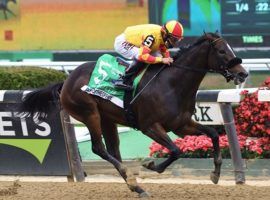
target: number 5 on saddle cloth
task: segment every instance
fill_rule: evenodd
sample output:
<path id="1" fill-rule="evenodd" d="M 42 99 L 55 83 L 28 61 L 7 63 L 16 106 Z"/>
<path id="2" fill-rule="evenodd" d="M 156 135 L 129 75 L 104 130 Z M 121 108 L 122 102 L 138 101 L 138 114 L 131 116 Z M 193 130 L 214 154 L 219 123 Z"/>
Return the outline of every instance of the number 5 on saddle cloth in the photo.
<path id="1" fill-rule="evenodd" d="M 137 72 L 142 69 L 142 67 L 138 67 L 134 70 L 132 66 L 131 70 L 126 70 L 126 67 L 129 67 L 129 64 L 123 60 L 119 58 L 115 58 L 115 57 L 108 54 L 103 54 L 98 60 L 89 81 L 88 85 L 83 86 L 81 89 L 91 94 L 96 95 L 109 100 L 119 106 L 123 108 L 123 100 L 125 92 L 124 90 L 115 87 L 115 82 L 128 76 L 128 80 L 132 86 L 133 90 L 131 92 L 133 97 L 137 86 L 143 75 L 146 70 L 146 68 L 139 73 Z"/>

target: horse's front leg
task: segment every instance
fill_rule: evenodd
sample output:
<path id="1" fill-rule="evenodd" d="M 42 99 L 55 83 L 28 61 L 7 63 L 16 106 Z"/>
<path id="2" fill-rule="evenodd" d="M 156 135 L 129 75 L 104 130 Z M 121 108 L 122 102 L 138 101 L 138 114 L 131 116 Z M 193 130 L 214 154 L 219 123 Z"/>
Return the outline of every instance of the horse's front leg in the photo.
<path id="1" fill-rule="evenodd" d="M 185 134 L 200 135 L 205 134 L 209 137 L 211 138 L 213 144 L 214 154 L 214 162 L 215 168 L 213 172 L 211 173 L 210 178 L 211 179 L 213 183 L 217 184 L 219 180 L 220 176 L 221 167 L 222 163 L 222 158 L 220 150 L 219 141 L 219 136 L 216 130 L 207 126 L 205 126 L 193 121 L 191 121 L 191 122 L 180 130 L 176 131 L 173 132 L 178 135 Z"/>
<path id="2" fill-rule="evenodd" d="M 219 141 L 219 136 L 216 130 L 212 128 L 199 124 L 198 124 L 197 128 L 208 136 L 209 137 L 211 138 L 213 144 L 214 154 L 214 162 L 215 168 L 213 172 L 212 172 L 210 177 L 213 183 L 216 184 L 218 183 L 220 176 L 221 166 L 222 162 L 222 158 L 220 150 Z"/>
<path id="3" fill-rule="evenodd" d="M 173 161 L 177 160 L 180 156 L 180 150 L 173 142 L 167 134 L 167 133 L 163 127 L 158 123 L 153 124 L 151 127 L 144 131 L 143 132 L 144 134 L 148 136 L 156 142 L 160 144 L 170 150 L 170 155 L 166 160 L 161 163 L 157 165 L 155 165 L 154 161 L 151 161 L 144 164 L 142 165 L 148 169 L 155 171 L 159 173 L 162 173 Z"/>

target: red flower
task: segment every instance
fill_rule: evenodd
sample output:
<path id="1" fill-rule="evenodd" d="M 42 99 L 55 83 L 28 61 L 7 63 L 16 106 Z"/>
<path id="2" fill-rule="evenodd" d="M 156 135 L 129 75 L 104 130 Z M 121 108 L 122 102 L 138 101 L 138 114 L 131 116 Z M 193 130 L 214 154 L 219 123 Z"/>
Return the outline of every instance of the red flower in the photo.
<path id="1" fill-rule="evenodd" d="M 239 94 L 244 95 L 248 94 L 248 90 L 242 90 L 244 91 L 240 91 L 242 92 Z"/>

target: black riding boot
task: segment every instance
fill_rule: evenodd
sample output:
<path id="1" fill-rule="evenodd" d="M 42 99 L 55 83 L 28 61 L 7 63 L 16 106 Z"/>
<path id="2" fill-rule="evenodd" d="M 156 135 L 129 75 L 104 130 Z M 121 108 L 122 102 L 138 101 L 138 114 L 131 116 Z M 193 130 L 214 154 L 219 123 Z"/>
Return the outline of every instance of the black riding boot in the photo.
<path id="1" fill-rule="evenodd" d="M 129 90 L 127 91 L 133 90 L 133 85 L 132 87 L 133 80 L 132 80 L 134 76 L 138 73 L 143 66 L 144 68 L 145 63 L 135 60 L 134 60 L 126 70 L 125 73 L 125 75 L 121 76 L 119 79 L 114 82 L 114 87 L 118 89 Z"/>

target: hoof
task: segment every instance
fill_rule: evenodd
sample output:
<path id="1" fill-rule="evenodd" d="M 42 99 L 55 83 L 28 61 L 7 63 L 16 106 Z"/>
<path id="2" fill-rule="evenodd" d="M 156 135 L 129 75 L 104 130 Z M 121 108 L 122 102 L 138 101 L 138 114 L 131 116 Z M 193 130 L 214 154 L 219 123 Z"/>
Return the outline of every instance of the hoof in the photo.
<path id="1" fill-rule="evenodd" d="M 155 172 L 155 166 L 154 161 L 148 161 L 150 162 L 143 163 L 142 166 L 150 170 L 154 170 Z"/>
<path id="2" fill-rule="evenodd" d="M 211 172 L 210 177 L 211 181 L 215 184 L 217 184 L 219 180 L 219 178 L 220 176 L 213 172 Z"/>
<path id="3" fill-rule="evenodd" d="M 139 198 L 147 198 L 151 197 L 150 193 L 146 192 L 143 192 L 139 194 Z"/>
<path id="4" fill-rule="evenodd" d="M 239 185 L 245 185 L 245 181 L 237 181 L 236 184 Z"/>

